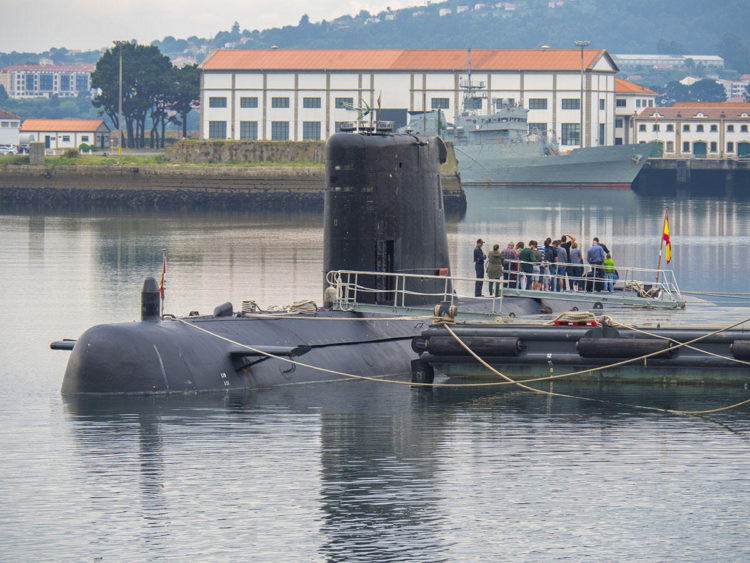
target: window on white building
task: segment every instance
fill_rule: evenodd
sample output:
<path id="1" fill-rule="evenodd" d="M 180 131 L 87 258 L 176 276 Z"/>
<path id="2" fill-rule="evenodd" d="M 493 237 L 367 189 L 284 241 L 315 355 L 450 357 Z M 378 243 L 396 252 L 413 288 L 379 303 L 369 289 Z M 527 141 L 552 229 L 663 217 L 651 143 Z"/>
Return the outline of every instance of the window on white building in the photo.
<path id="1" fill-rule="evenodd" d="M 436 109 L 449 109 L 450 105 L 449 102 L 449 98 L 431 98 L 431 109 L 435 110 Z"/>
<path id="2" fill-rule="evenodd" d="M 576 110 L 580 110 L 580 98 L 562 98 L 562 109 Z"/>
<path id="3" fill-rule="evenodd" d="M 734 151 L 734 143 L 732 142 L 727 142 L 727 147 L 726 152 L 731 153 L 735 152 Z"/>
<path id="4" fill-rule="evenodd" d="M 615 145 L 622 145 L 623 143 L 623 138 L 621 137 L 616 137 L 615 140 Z"/>
<path id="5" fill-rule="evenodd" d="M 619 118 L 615 120 L 615 128 L 622 128 L 623 126 L 623 119 Z"/>
<path id="6" fill-rule="evenodd" d="M 644 124 L 640 124 L 639 127 L 639 131 L 644 132 L 646 131 L 646 125 Z"/>
<path id="7" fill-rule="evenodd" d="M 657 124 L 653 124 L 652 129 L 652 131 L 657 132 L 661 131 L 660 130 L 660 126 Z"/>
<path id="8" fill-rule="evenodd" d="M 321 140 L 321 122 L 303 122 L 303 140 Z"/>
<path id="9" fill-rule="evenodd" d="M 41 74 L 40 77 L 40 90 L 42 91 L 49 92 L 53 90 L 53 76 L 49 74 Z"/>
<path id="10" fill-rule="evenodd" d="M 69 92 L 71 89 L 71 76 L 68 74 L 62 74 L 60 77 L 60 92 Z"/>
<path id="11" fill-rule="evenodd" d="M 674 130 L 674 125 L 672 124 L 667 124 L 666 127 L 666 131 L 669 132 L 673 132 Z"/>
<path id="12" fill-rule="evenodd" d="M 80 92 L 84 91 L 89 90 L 89 76 L 86 74 L 76 74 L 76 90 Z"/>
<path id="13" fill-rule="evenodd" d="M 513 98 L 499 98 L 495 99 L 495 108 L 499 110 L 504 108 L 506 105 L 511 106 L 515 105 L 515 99 Z"/>
<path id="14" fill-rule="evenodd" d="M 349 97 L 336 97 L 335 100 L 335 108 L 348 109 L 353 106 L 353 98 Z"/>
<path id="15" fill-rule="evenodd" d="M 25 79 L 25 87 L 26 91 L 33 91 L 34 89 L 34 75 L 32 74 L 26 74 Z"/>
<path id="16" fill-rule="evenodd" d="M 626 107 L 626 99 L 621 98 L 617 98 L 619 99 L 616 99 L 616 107 Z"/>
<path id="17" fill-rule="evenodd" d="M 482 97 L 471 97 L 464 100 L 464 109 L 469 110 L 482 110 Z"/>
<path id="18" fill-rule="evenodd" d="M 690 143 L 686 141 L 684 143 L 683 141 L 682 152 L 685 153 L 689 153 L 690 151 Z"/>
<path id="19" fill-rule="evenodd" d="M 541 123 L 528 123 L 528 127 L 530 132 L 535 132 L 540 135 L 546 135 L 547 131 L 547 125 L 546 121 Z"/>
<path id="20" fill-rule="evenodd" d="M 683 127 L 683 132 L 690 132 L 690 125 L 688 124 L 684 124 Z"/>
<path id="21" fill-rule="evenodd" d="M 580 145 L 580 123 L 561 123 L 561 145 Z"/>
<path id="22" fill-rule="evenodd" d="M 303 97 L 303 108 L 314 109 L 321 108 L 321 97 Z"/>
<path id="23" fill-rule="evenodd" d="M 65 135 L 63 136 L 62 137 L 62 142 L 69 143 L 70 141 L 70 137 L 69 135 Z"/>
<path id="24" fill-rule="evenodd" d="M 672 141 L 667 141 L 666 146 L 666 152 L 673 153 L 674 151 L 674 142 Z"/>
<path id="25" fill-rule="evenodd" d="M 272 132 L 272 140 L 289 140 L 289 122 L 283 121 L 272 121 L 271 134 Z"/>
<path id="26" fill-rule="evenodd" d="M 240 121 L 240 140 L 258 140 L 258 121 Z"/>
<path id="27" fill-rule="evenodd" d="M 717 132 L 718 130 L 718 126 L 716 124 L 712 124 L 710 127 L 710 131 L 713 132 Z"/>
<path id="28" fill-rule="evenodd" d="M 748 126 L 746 125 L 741 125 L 740 131 L 743 132 L 747 132 L 748 130 Z"/>
<path id="29" fill-rule="evenodd" d="M 209 108 L 227 108 L 227 97 L 209 97 Z"/>
<path id="30" fill-rule="evenodd" d="M 727 125 L 727 132 L 734 132 L 734 125 Z"/>
<path id="31" fill-rule="evenodd" d="M 546 98 L 529 98 L 529 109 L 541 109 L 546 110 L 548 101 Z"/>
<path id="32" fill-rule="evenodd" d="M 272 97 L 271 104 L 272 108 L 289 108 L 289 97 Z"/>
<path id="33" fill-rule="evenodd" d="M 704 126 L 701 124 L 700 124 L 696 126 L 696 132 L 704 132 Z"/>
<path id="34" fill-rule="evenodd" d="M 636 107 L 639 108 L 641 107 L 641 101 L 640 99 L 636 99 Z"/>
<path id="35" fill-rule="evenodd" d="M 225 140 L 227 136 L 226 133 L 227 129 L 227 125 L 225 121 L 209 121 L 209 139 L 218 139 Z"/>
<path id="36" fill-rule="evenodd" d="M 87 135 L 85 135 L 81 137 L 81 142 L 84 143 L 88 143 L 89 141 L 89 136 Z"/>
<path id="37" fill-rule="evenodd" d="M 258 108 L 258 97 L 240 97 L 240 108 Z"/>
<path id="38" fill-rule="evenodd" d="M 605 110 L 605 99 L 600 99 L 599 102 L 599 109 L 601 110 Z"/>
<path id="39" fill-rule="evenodd" d="M 717 142 L 713 141 L 710 144 L 710 152 L 715 153 L 718 151 Z"/>
<path id="40" fill-rule="evenodd" d="M 648 101 L 648 107 L 653 107 L 654 103 L 654 100 L 650 99 Z"/>

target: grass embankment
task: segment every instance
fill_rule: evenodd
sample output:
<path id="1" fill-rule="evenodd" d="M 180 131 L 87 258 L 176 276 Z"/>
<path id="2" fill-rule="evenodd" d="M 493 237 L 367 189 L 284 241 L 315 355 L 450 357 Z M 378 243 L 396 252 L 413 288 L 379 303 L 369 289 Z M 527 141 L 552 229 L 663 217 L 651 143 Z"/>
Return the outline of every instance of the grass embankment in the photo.
<path id="1" fill-rule="evenodd" d="M 99 154 L 71 156 L 53 156 L 45 157 L 44 166 L 48 167 L 65 166 L 116 166 L 139 167 L 157 166 L 174 167 L 322 167 L 323 163 L 303 162 L 236 162 L 214 163 L 175 163 L 167 161 L 161 154 L 147 155 L 130 155 L 126 153 L 121 155 L 110 155 L 104 156 Z M 8 156 L 0 156 L 0 166 L 7 165 L 29 165 L 29 155 L 10 155 Z"/>

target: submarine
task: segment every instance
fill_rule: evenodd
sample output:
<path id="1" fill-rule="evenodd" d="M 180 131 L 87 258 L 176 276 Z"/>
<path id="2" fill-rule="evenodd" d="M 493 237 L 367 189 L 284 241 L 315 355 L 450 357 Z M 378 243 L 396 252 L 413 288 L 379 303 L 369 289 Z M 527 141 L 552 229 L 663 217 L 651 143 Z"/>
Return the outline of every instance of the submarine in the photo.
<path id="1" fill-rule="evenodd" d="M 428 307 L 425 317 L 401 317 L 386 313 L 335 310 L 326 308 L 283 314 L 236 310 L 230 302 L 217 306 L 211 315 L 178 317 L 160 314 L 161 295 L 155 278 L 145 278 L 141 294 L 141 319 L 135 322 L 97 325 L 86 330 L 78 339 L 53 342 L 51 348 L 71 351 L 61 386 L 62 396 L 172 394 L 256 389 L 276 386 L 347 379 L 351 375 L 378 378 L 411 374 L 411 361 L 417 358 L 410 342 L 429 325 L 431 313 Z M 326 181 L 324 205 L 324 270 L 357 270 L 369 273 L 360 280 L 381 290 L 361 297 L 376 304 L 389 296 L 393 277 L 377 275 L 404 272 L 449 275 L 450 269 L 439 166 L 447 159 L 447 148 L 439 137 L 371 132 L 367 133 L 337 133 L 326 144 Z M 428 306 L 444 283 L 433 275 L 424 278 L 412 277 L 407 305 Z M 324 287 L 324 302 L 331 295 Z"/>

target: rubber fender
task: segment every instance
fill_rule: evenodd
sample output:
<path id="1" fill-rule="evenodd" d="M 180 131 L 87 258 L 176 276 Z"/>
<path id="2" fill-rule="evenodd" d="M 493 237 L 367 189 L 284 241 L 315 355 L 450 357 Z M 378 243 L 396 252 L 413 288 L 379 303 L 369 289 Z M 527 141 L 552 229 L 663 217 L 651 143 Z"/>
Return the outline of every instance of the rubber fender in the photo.
<path id="1" fill-rule="evenodd" d="M 434 379 L 434 369 L 429 363 L 421 359 L 411 360 L 412 383 L 433 383 Z"/>
<path id="2" fill-rule="evenodd" d="M 412 339 L 411 346 L 412 350 L 416 353 L 420 355 L 427 350 L 427 339 L 422 336 L 417 336 Z"/>
<path id="3" fill-rule="evenodd" d="M 654 357 L 672 357 L 671 342 L 663 339 L 609 338 L 589 338 L 583 337 L 575 344 L 580 357 L 593 358 L 633 358 L 657 352 L 663 352 Z"/>
<path id="4" fill-rule="evenodd" d="M 731 345 L 730 348 L 733 355 L 736 359 L 745 360 L 750 360 L 750 340 L 734 340 Z"/>
<path id="5" fill-rule="evenodd" d="M 524 348 L 520 339 L 516 337 L 486 337 L 474 336 L 462 338 L 463 342 L 476 354 L 480 356 L 517 356 Z M 450 335 L 436 335 L 428 338 L 425 343 L 427 352 L 434 355 L 470 355 L 460 342 Z"/>

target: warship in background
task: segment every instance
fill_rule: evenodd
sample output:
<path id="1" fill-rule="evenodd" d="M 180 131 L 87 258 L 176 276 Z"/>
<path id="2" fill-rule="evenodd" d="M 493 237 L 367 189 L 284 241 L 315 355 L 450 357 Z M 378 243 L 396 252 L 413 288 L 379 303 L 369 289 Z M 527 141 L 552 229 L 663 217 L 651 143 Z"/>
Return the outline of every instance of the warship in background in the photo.
<path id="1" fill-rule="evenodd" d="M 444 123 L 441 110 L 422 112 L 410 112 L 410 123 L 400 131 L 440 136 L 454 147 L 462 185 L 550 187 L 629 188 L 649 157 L 657 148 L 657 142 L 580 148 L 561 154 L 555 141 L 547 138 L 547 132 L 530 128 L 527 119 L 528 110 L 508 100 L 502 100 L 500 109 L 490 114 L 480 114 L 475 110 L 467 110 L 477 98 L 476 86 L 466 85 L 464 89 L 464 109 L 454 125 Z"/>

